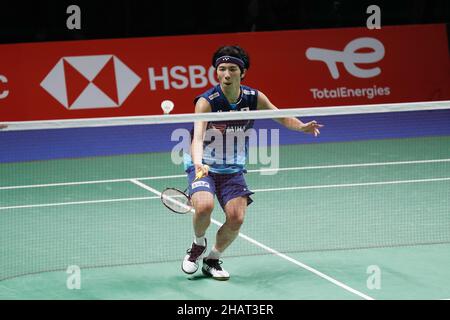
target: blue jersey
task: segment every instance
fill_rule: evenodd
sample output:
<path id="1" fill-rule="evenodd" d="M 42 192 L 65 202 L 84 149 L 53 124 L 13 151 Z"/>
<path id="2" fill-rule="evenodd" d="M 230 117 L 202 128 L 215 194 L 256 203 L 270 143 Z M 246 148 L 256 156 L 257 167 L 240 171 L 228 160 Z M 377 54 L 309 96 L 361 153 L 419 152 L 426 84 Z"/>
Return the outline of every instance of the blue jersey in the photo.
<path id="1" fill-rule="evenodd" d="M 210 171 L 216 173 L 233 173 L 245 171 L 245 165 L 248 154 L 249 142 L 249 131 L 253 126 L 254 120 L 235 120 L 233 121 L 220 121 L 208 122 L 203 147 L 204 152 L 202 162 L 210 166 Z M 220 112 L 249 111 L 256 110 L 257 104 L 258 91 L 249 87 L 240 85 L 240 96 L 237 103 L 233 104 L 229 103 L 222 91 L 219 84 L 195 98 L 194 105 L 200 97 L 205 98 L 211 105 L 212 112 Z M 184 153 L 184 166 L 186 170 L 193 165 L 190 154 Z M 193 129 L 190 135 L 193 136 Z"/>

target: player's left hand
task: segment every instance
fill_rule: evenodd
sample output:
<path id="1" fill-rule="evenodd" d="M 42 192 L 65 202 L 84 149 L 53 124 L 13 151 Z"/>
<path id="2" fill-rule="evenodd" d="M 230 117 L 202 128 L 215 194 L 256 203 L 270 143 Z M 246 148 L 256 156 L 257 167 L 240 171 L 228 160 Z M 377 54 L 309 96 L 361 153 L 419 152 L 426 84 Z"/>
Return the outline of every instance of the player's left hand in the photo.
<path id="1" fill-rule="evenodd" d="M 7 128 L 9 126 L 5 124 L 0 124 L 0 130 L 3 129 Z"/>
<path id="2" fill-rule="evenodd" d="M 319 127 L 320 128 L 324 127 L 323 126 L 322 124 L 318 124 L 315 120 L 304 124 L 300 129 L 302 132 L 313 134 L 316 138 L 320 133 Z"/>

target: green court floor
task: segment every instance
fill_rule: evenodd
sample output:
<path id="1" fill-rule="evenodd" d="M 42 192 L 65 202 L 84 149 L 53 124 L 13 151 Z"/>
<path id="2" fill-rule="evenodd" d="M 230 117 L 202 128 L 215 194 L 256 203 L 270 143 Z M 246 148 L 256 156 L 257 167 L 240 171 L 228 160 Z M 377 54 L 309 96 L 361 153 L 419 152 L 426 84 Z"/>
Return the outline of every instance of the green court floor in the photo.
<path id="1" fill-rule="evenodd" d="M 141 265 L 86 269 L 81 271 L 81 289 L 69 290 L 66 285 L 68 274 L 64 271 L 36 274 L 0 282 L 0 299 L 149 299 L 192 300 L 224 299 L 239 300 L 269 300 L 364 299 L 289 262 L 273 255 L 245 257 L 226 258 L 226 266 L 232 277 L 228 282 L 220 282 L 206 278 L 199 272 L 196 276 L 189 278 L 182 273 L 178 262 L 146 264 Z M 368 249 L 320 253 L 305 253 L 289 254 L 294 258 L 375 299 L 448 299 L 450 282 L 448 269 L 450 245 L 443 244 L 404 248 L 390 248 Z M 379 266 L 381 271 L 380 289 L 367 289 L 368 276 L 367 268 L 374 264 Z"/>
<path id="2" fill-rule="evenodd" d="M 281 146 L 278 172 L 264 170 L 264 166 L 250 165 L 246 178 L 249 186 L 255 193 L 239 237 L 226 252 L 223 265 L 232 275 L 228 282 L 220 282 L 205 278 L 199 273 L 193 277 L 184 276 L 180 268 L 181 260 L 192 239 L 191 215 L 174 215 L 161 204 L 158 193 L 166 187 L 186 188 L 186 179 L 181 166 L 172 165 L 169 153 L 160 153 L 0 164 L 0 299 L 292 299 L 450 299 L 450 137 L 425 138 L 380 140 L 339 143 Z M 66 271 L 70 265 L 80 266 L 80 289 L 68 289 L 66 283 L 69 275 Z M 215 232 L 225 217 L 217 204 L 207 236 L 211 244 Z M 368 284 L 373 266 L 378 268 L 379 287 L 373 288 Z"/>

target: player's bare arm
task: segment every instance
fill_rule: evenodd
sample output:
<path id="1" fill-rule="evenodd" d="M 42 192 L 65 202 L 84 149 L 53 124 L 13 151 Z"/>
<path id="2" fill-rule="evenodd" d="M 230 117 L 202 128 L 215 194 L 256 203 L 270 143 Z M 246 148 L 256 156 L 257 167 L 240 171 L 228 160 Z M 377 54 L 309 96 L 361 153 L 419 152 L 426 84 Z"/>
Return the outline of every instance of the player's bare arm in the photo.
<path id="1" fill-rule="evenodd" d="M 194 133 L 192 142 L 191 149 L 192 160 L 195 166 L 196 174 L 202 171 L 205 175 L 209 174 L 207 173 L 208 167 L 202 165 L 203 149 L 203 143 L 206 129 L 207 125 L 207 121 L 196 121 L 194 124 Z M 211 106 L 207 100 L 201 97 L 197 102 L 195 108 L 195 113 L 202 113 L 211 112 Z"/>
<path id="2" fill-rule="evenodd" d="M 322 124 L 318 124 L 316 121 L 312 121 L 305 123 L 294 117 L 288 117 L 284 118 L 275 118 L 274 120 L 278 122 L 287 128 L 291 130 L 300 131 L 312 134 L 316 136 L 320 134 L 320 130 L 318 130 L 324 126 Z M 259 90 L 258 96 L 258 100 L 257 109 L 260 110 L 279 110 L 276 106 L 272 104 L 266 95 Z"/>

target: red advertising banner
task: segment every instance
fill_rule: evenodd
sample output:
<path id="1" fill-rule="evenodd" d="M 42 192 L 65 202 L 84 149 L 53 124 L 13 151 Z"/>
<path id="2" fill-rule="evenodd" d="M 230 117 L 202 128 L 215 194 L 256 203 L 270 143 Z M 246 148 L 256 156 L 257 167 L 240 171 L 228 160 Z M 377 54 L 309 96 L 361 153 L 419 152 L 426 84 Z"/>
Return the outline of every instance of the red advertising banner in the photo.
<path id="1" fill-rule="evenodd" d="M 440 25 L 392 26 L 374 30 L 355 28 L 208 35 L 57 42 L 0 45 L 0 121 L 17 121 L 149 115 L 162 114 L 161 102 L 168 99 L 174 102 L 173 113 L 190 113 L 194 111 L 193 98 L 216 83 L 215 71 L 211 66 L 212 53 L 221 45 L 238 44 L 250 53 L 251 66 L 243 84 L 262 90 L 278 108 L 289 108 L 438 100 L 450 100 L 450 68 L 446 29 L 445 25 Z"/>

